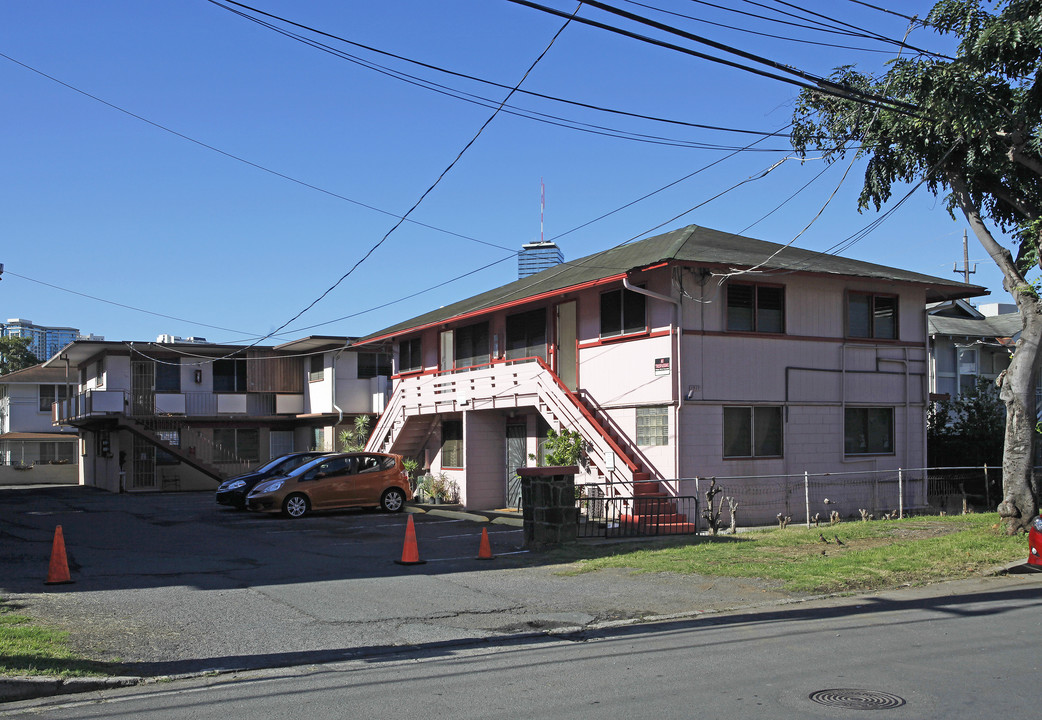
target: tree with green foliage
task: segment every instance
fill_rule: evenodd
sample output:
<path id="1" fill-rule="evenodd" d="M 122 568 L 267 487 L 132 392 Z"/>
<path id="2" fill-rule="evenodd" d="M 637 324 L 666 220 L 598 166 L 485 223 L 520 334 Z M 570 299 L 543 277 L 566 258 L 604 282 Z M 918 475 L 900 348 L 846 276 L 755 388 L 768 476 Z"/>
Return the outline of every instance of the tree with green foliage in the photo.
<path id="1" fill-rule="evenodd" d="M 793 146 L 802 156 L 819 151 L 831 162 L 852 154 L 868 161 L 858 207 L 878 209 L 891 198 L 895 183 L 922 184 L 946 200 L 950 213 L 960 212 L 1004 276 L 1004 285 L 1018 307 L 1024 325 L 1008 369 L 997 381 L 1006 416 L 1003 458 L 1003 497 L 998 509 L 1010 533 L 1025 531 L 1038 511 L 1038 488 L 1032 476 L 1036 419 L 1035 382 L 1042 339 L 1042 302 L 1039 285 L 1029 280 L 1039 268 L 1042 233 L 1042 153 L 1040 147 L 1042 108 L 1042 0 L 940 0 L 921 24 L 960 42 L 954 58 L 925 54 L 894 60 L 882 77 L 873 77 L 850 66 L 838 68 L 831 78 L 852 89 L 844 98 L 805 89 L 794 113 Z M 996 238 L 993 227 L 1014 237 L 1014 253 Z M 889 97 L 891 104 L 865 100 L 868 95 Z"/>
<path id="2" fill-rule="evenodd" d="M 1001 461 L 1004 438 L 1004 425 L 1003 408 L 994 384 L 986 378 L 978 377 L 972 389 L 964 391 L 955 397 L 943 400 L 930 408 L 928 415 L 927 436 L 928 463 L 931 467 L 996 466 Z"/>
<path id="3" fill-rule="evenodd" d="M 585 466 L 585 442 L 581 435 L 578 431 L 570 431 L 564 428 L 559 434 L 550 428 L 544 441 L 545 456 L 544 461 L 547 466 Z"/>
<path id="4" fill-rule="evenodd" d="M 0 337 L 0 376 L 36 365 L 41 362 L 29 349 L 32 338 L 16 336 Z"/>

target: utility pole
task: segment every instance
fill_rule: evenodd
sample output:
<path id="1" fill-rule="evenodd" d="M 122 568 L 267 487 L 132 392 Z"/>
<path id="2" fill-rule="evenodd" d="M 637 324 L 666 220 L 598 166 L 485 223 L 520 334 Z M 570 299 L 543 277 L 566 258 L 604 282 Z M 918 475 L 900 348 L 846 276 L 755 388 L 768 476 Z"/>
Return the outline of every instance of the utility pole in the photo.
<path id="1" fill-rule="evenodd" d="M 963 274 L 965 283 L 969 284 L 970 281 L 969 276 L 976 273 L 976 262 L 973 266 L 972 271 L 969 266 L 968 255 L 968 239 L 967 232 L 964 228 L 963 245 L 964 266 L 961 270 L 957 267 L 957 263 L 953 263 L 953 272 Z"/>

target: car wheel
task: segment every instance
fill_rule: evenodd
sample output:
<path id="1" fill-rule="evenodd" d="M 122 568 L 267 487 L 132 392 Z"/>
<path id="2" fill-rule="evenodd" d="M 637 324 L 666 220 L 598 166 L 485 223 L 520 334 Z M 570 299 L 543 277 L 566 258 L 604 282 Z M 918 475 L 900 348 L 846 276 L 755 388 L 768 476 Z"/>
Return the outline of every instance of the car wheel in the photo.
<path id="1" fill-rule="evenodd" d="M 309 510 L 309 503 L 307 497 L 299 493 L 295 493 L 287 497 L 283 504 L 283 511 L 286 516 L 293 518 L 299 518 L 304 516 Z"/>
<path id="2" fill-rule="evenodd" d="M 404 506 L 405 498 L 403 491 L 397 488 L 389 488 L 382 493 L 380 501 L 380 508 L 387 512 L 400 512 Z"/>

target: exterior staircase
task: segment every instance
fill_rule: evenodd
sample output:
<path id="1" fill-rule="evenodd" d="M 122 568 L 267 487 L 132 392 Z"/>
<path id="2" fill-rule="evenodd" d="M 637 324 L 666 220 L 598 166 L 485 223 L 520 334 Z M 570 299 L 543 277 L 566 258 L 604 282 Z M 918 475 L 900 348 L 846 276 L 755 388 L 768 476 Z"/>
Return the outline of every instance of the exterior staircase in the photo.
<path id="1" fill-rule="evenodd" d="M 684 514 L 678 512 L 677 503 L 669 494 L 663 491 L 659 482 L 655 481 L 634 482 L 634 495 L 632 512 L 619 514 L 619 524 L 630 534 L 645 535 L 690 534 L 697 532 L 697 526 Z"/>
<path id="2" fill-rule="evenodd" d="M 156 447 L 176 457 L 182 462 L 208 476 L 220 484 L 227 476 L 215 467 L 198 459 L 195 455 L 184 451 L 178 446 L 167 442 L 145 425 L 133 418 L 126 416 L 120 416 L 117 427 L 125 429 L 142 438 Z"/>
<path id="3" fill-rule="evenodd" d="M 586 442 L 587 454 L 599 477 L 627 497 L 634 484 L 651 480 L 651 473 L 641 462 L 630 441 L 607 421 L 607 414 L 591 407 L 568 389 L 542 358 L 528 358 L 523 360 L 499 361 L 463 372 L 432 373 L 400 379 L 366 446 L 367 450 L 412 455 L 419 451 L 435 426 L 439 414 L 464 410 L 500 409 L 522 407 L 534 407 L 555 430 L 577 430 Z"/>

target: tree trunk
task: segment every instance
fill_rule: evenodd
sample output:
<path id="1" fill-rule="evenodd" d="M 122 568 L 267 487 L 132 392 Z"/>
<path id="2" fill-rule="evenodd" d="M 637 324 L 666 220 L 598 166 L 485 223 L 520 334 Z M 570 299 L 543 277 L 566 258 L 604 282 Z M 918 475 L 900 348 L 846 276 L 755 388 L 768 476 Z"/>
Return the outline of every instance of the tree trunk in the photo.
<path id="1" fill-rule="evenodd" d="M 1006 407 L 1007 416 L 1003 458 L 1003 497 L 997 511 L 1005 521 L 1010 534 L 1027 531 L 1038 512 L 1037 500 L 1033 491 L 1034 443 L 1038 421 L 1036 407 L 1036 369 L 1039 344 L 1042 339 L 1042 317 L 1036 301 L 1034 311 L 1022 312 L 1024 327 L 1009 367 L 998 381 L 1000 396 Z"/>
<path id="2" fill-rule="evenodd" d="M 982 219 L 963 180 L 956 173 L 948 172 L 948 178 L 953 195 L 978 239 L 1003 273 L 1005 289 L 1013 296 L 1023 322 L 1023 328 L 1008 369 L 998 379 L 1000 398 L 1006 406 L 1007 415 L 1003 457 L 1003 498 L 998 511 L 1011 535 L 1028 529 L 1034 517 L 1038 514 L 1037 489 L 1033 476 L 1034 446 L 1038 421 L 1036 407 L 1036 377 L 1042 333 L 1042 302 L 1017 267 L 1010 252 L 996 241 Z"/>

